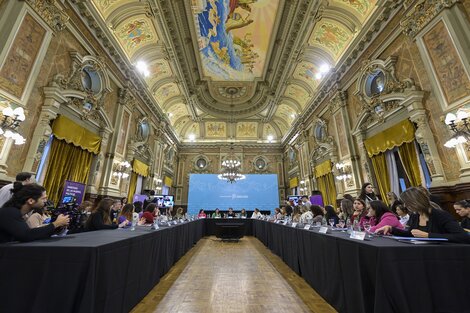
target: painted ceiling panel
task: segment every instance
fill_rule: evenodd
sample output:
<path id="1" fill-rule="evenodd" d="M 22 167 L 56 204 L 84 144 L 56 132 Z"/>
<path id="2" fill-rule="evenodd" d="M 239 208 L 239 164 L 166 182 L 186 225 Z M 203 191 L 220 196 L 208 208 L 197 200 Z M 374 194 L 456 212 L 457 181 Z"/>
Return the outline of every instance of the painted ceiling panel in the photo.
<path id="1" fill-rule="evenodd" d="M 279 5 L 279 0 L 192 0 L 192 7 L 194 22 L 198 38 L 199 55 L 202 62 L 203 74 L 215 81 L 251 81 L 255 78 L 262 76 L 274 24 Z"/>
<path id="2" fill-rule="evenodd" d="M 205 123 L 205 136 L 208 138 L 223 138 L 227 136 L 226 122 L 221 122 L 211 121 Z"/>
<path id="3" fill-rule="evenodd" d="M 150 62 L 148 67 L 149 75 L 147 79 L 146 80 L 149 87 L 151 87 L 160 80 L 165 79 L 163 78 L 171 77 L 173 74 L 169 64 L 166 60 L 162 59 L 158 59 L 151 62 Z"/>
<path id="4" fill-rule="evenodd" d="M 371 12 L 372 12 L 374 7 L 375 7 L 377 0 L 334 0 L 334 2 L 338 4 L 340 6 L 345 7 L 352 11 L 352 13 L 360 17 L 361 21 L 362 20 L 366 19 Z"/>
<path id="5" fill-rule="evenodd" d="M 268 135 L 269 136 L 273 136 L 274 139 L 277 139 L 277 134 L 274 128 L 269 124 L 265 124 L 263 128 L 263 139 L 266 139 Z"/>
<path id="6" fill-rule="evenodd" d="M 150 19 L 144 15 L 141 15 L 129 18 L 118 25 L 117 25 L 114 33 L 121 46 L 125 52 L 129 59 L 131 59 L 135 52 L 141 48 L 149 44 L 155 44 L 158 40 L 156 32 L 152 23 Z"/>
<path id="7" fill-rule="evenodd" d="M 257 131 L 258 133 L 258 123 L 256 122 L 240 122 L 242 123 L 237 123 L 236 130 L 236 137 L 239 138 L 257 138 L 258 136 Z"/>
<path id="8" fill-rule="evenodd" d="M 335 21 L 327 19 L 321 19 L 317 24 L 314 29 L 313 33 L 309 39 L 309 45 L 314 46 L 314 45 L 319 46 L 323 48 L 329 52 L 333 59 L 338 60 L 339 58 L 348 46 L 354 35 L 346 28 L 339 23 Z"/>
<path id="9" fill-rule="evenodd" d="M 193 122 L 192 123 L 187 129 L 185 133 L 186 134 L 181 134 L 184 139 L 188 139 L 189 137 L 189 135 L 194 135 L 196 139 L 200 137 L 200 130 L 199 123 Z"/>
<path id="10" fill-rule="evenodd" d="M 164 103 L 171 98 L 180 95 L 180 92 L 178 86 L 174 83 L 169 83 L 162 86 L 155 92 L 154 96 L 161 107 Z"/>
<path id="11" fill-rule="evenodd" d="M 312 63 L 303 61 L 296 68 L 293 74 L 293 78 L 301 80 L 305 82 L 314 90 L 316 89 L 319 83 L 319 79 L 316 76 L 321 74 L 318 66 L 317 66 Z"/>
<path id="12" fill-rule="evenodd" d="M 275 116 L 276 116 L 282 119 L 289 125 L 291 125 L 295 118 L 296 117 L 296 113 L 294 109 L 293 108 L 286 104 L 281 104 L 277 109 Z"/>
<path id="13" fill-rule="evenodd" d="M 184 116 L 188 116 L 188 112 L 186 107 L 185 104 L 181 103 L 178 104 L 170 106 L 172 107 L 168 110 L 169 116 L 169 118 L 172 125 L 179 119 Z"/>
<path id="14" fill-rule="evenodd" d="M 92 1 L 104 19 L 106 19 L 112 11 L 121 5 L 127 2 L 130 2 L 127 0 L 94 0 Z"/>
<path id="15" fill-rule="evenodd" d="M 299 103 L 299 104 L 303 109 L 308 101 L 309 101 L 310 97 L 309 93 L 302 87 L 296 84 L 289 84 L 283 96 L 291 98 Z"/>

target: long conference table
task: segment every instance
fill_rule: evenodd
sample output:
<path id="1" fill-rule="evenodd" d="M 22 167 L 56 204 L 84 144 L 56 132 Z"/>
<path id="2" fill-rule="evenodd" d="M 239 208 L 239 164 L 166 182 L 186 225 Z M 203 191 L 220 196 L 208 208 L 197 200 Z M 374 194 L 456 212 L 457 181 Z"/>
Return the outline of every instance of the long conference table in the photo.
<path id="1" fill-rule="evenodd" d="M 140 226 L 135 230 L 111 230 L 83 233 L 27 243 L 0 244 L 0 312 L 129 312 L 157 284 L 162 276 L 202 237 L 215 234 L 215 223 L 245 223 L 246 234 L 255 236 L 274 253 L 280 256 L 290 268 L 305 279 L 318 293 L 338 311 L 355 313 L 366 312 L 386 313 L 391 312 L 407 313 L 452 312 L 459 313 L 470 312 L 470 286 L 470 245 L 444 244 L 416 245 L 399 242 L 392 239 L 376 237 L 371 240 L 359 241 L 348 238 L 346 233 L 336 231 L 326 234 L 318 234 L 318 229 L 306 230 L 260 220 L 240 219 L 209 219 L 188 222 L 155 230 Z"/>

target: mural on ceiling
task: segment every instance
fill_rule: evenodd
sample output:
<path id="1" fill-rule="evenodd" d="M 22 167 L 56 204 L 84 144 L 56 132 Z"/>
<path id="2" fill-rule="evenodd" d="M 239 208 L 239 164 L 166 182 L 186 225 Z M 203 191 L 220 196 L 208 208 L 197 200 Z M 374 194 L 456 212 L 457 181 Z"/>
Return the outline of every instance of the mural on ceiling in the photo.
<path id="1" fill-rule="evenodd" d="M 129 58 L 139 49 L 144 46 L 148 44 L 155 43 L 158 39 L 154 28 L 151 20 L 144 16 L 142 17 L 133 17 L 124 21 L 116 27 L 115 34 L 118 40 L 125 52 Z"/>
<path id="2" fill-rule="evenodd" d="M 286 121 L 287 125 L 291 125 L 295 118 L 296 114 L 295 110 L 293 108 L 286 104 L 281 104 L 277 109 L 275 115 Z"/>
<path id="3" fill-rule="evenodd" d="M 277 126 L 279 129 L 281 133 L 281 135 L 286 133 L 287 132 L 289 128 L 288 127 L 285 123 L 285 121 L 277 117 L 273 119 L 273 121 Z"/>
<path id="4" fill-rule="evenodd" d="M 338 2 L 353 9 L 358 12 L 361 16 L 365 16 L 371 11 L 374 6 L 376 2 L 376 0 L 335 0 Z"/>
<path id="5" fill-rule="evenodd" d="M 195 136 L 195 138 L 199 138 L 200 136 L 200 132 L 199 123 L 193 123 L 187 130 L 185 136 L 185 138 L 188 138 L 190 134 L 196 135 Z"/>
<path id="6" fill-rule="evenodd" d="M 176 132 L 176 133 L 181 134 L 183 129 L 189 121 L 189 119 L 181 119 L 173 125 Z"/>
<path id="7" fill-rule="evenodd" d="M 226 126 L 224 122 L 206 122 L 205 125 L 205 133 L 206 137 L 210 138 L 211 137 L 225 137 L 226 135 Z"/>
<path id="8" fill-rule="evenodd" d="M 320 74 L 321 74 L 318 67 L 313 64 L 312 63 L 303 61 L 298 65 L 297 66 L 292 76 L 296 79 L 302 80 L 312 87 L 312 89 L 316 89 L 319 80 L 315 77 Z"/>
<path id="9" fill-rule="evenodd" d="M 204 75 L 216 81 L 250 81 L 262 75 L 268 50 L 275 19 L 279 4 L 279 0 L 192 0 L 192 8 L 198 39 L 198 44 Z"/>
<path id="10" fill-rule="evenodd" d="M 240 122 L 242 123 L 237 123 L 236 134 L 237 137 L 242 138 L 252 138 L 257 137 L 258 126 L 258 122 Z"/>
<path id="11" fill-rule="evenodd" d="M 169 64 L 166 60 L 162 59 L 159 59 L 154 61 L 150 63 L 148 67 L 149 75 L 147 79 L 146 79 L 149 86 L 151 86 L 158 81 L 165 78 L 170 77 L 173 75 L 172 71 Z"/>
<path id="12" fill-rule="evenodd" d="M 175 105 L 172 105 L 170 109 L 168 111 L 170 121 L 172 125 L 180 118 L 188 115 L 188 112 L 184 103 L 179 103 Z"/>
<path id="13" fill-rule="evenodd" d="M 309 45 L 318 45 L 328 50 L 332 56 L 336 59 L 340 56 L 347 46 L 353 36 L 347 29 L 337 24 L 338 23 L 322 20 L 316 25 L 316 26 L 309 40 Z"/>
<path id="14" fill-rule="evenodd" d="M 93 2 L 98 10 L 103 16 L 106 19 L 113 10 L 121 3 L 118 2 L 122 2 L 124 1 L 116 0 L 93 0 Z"/>
<path id="15" fill-rule="evenodd" d="M 169 83 L 162 86 L 156 91 L 154 95 L 156 99 L 160 106 L 164 104 L 167 100 L 171 98 L 179 95 L 180 93 L 178 86 L 174 83 Z"/>
<path id="16" fill-rule="evenodd" d="M 303 109 L 310 98 L 309 93 L 302 87 L 298 85 L 294 84 L 290 84 L 286 89 L 284 96 L 291 98 L 298 102 Z"/>
<path id="17" fill-rule="evenodd" d="M 274 137 L 275 140 L 277 136 L 276 132 L 273 127 L 269 124 L 265 124 L 263 128 L 263 137 L 265 138 L 270 135 Z"/>

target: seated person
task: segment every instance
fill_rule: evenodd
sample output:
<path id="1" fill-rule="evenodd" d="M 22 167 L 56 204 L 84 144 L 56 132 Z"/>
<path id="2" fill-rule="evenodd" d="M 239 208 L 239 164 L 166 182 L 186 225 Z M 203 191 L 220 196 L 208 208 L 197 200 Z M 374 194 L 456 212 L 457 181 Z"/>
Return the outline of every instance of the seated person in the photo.
<path id="1" fill-rule="evenodd" d="M 235 214 L 232 208 L 229 208 L 228 211 L 227 216 L 228 218 L 232 218 L 235 217 Z"/>
<path id="2" fill-rule="evenodd" d="M 110 210 L 110 217 L 113 224 L 117 224 L 118 217 L 122 207 L 121 202 L 120 200 L 114 200 Z"/>
<path id="3" fill-rule="evenodd" d="M 300 207 L 301 211 L 300 222 L 304 224 L 310 222 L 308 221 L 313 221 L 313 214 L 309 207 L 304 205 L 303 205 Z"/>
<path id="4" fill-rule="evenodd" d="M 405 207 L 401 201 L 397 200 L 392 204 L 392 211 L 395 211 L 399 218 L 401 224 L 402 224 L 405 228 L 410 218 L 409 211 L 406 207 Z"/>
<path id="5" fill-rule="evenodd" d="M 396 215 L 391 212 L 388 207 L 385 203 L 379 200 L 368 201 L 368 215 L 371 227 L 370 231 L 374 232 L 378 229 L 386 225 L 399 229 L 403 229 L 403 225 L 399 221 Z"/>
<path id="6" fill-rule="evenodd" d="M 461 227 L 465 229 L 468 232 L 470 232 L 470 200 L 462 200 L 460 201 L 459 201 L 454 204 L 454 208 L 457 214 L 462 217 L 461 224 L 460 222 Z"/>
<path id="7" fill-rule="evenodd" d="M 69 225 L 69 216 L 59 215 L 55 221 L 43 227 L 30 228 L 23 218 L 23 216 L 29 213 L 34 209 L 43 208 L 47 197 L 45 188 L 35 183 L 24 185 L 20 182 L 15 182 L 12 191 L 12 196 L 4 205 L 0 210 L 0 243 L 15 241 L 30 241 L 47 238 L 51 236 L 56 228 Z"/>
<path id="8" fill-rule="evenodd" d="M 420 189 L 415 187 L 411 187 L 401 193 L 400 198 L 405 206 L 413 213 L 410 217 L 408 224 L 408 228 L 405 230 L 387 225 L 380 228 L 376 229 L 377 233 L 391 234 L 395 236 L 425 238 L 447 238 L 450 242 L 463 243 L 470 243 L 470 237 L 454 218 L 447 212 L 441 209 L 436 209 L 431 203 L 428 195 Z"/>
<path id="9" fill-rule="evenodd" d="M 350 217 L 351 224 L 354 224 L 354 222 L 359 223 L 362 227 L 362 225 L 364 221 L 369 219 L 368 215 L 367 217 L 368 212 L 365 201 L 359 198 L 358 198 L 353 201 L 353 212 L 351 216 Z"/>
<path id="10" fill-rule="evenodd" d="M 247 216 L 246 210 L 243 208 L 241 209 L 240 218 L 246 218 Z"/>
<path id="11" fill-rule="evenodd" d="M 321 225 L 324 215 L 323 208 L 318 205 L 312 205 L 311 208 L 313 215 L 313 221 L 312 221 L 315 226 L 316 223 L 320 223 Z"/>
<path id="12" fill-rule="evenodd" d="M 253 219 L 258 219 L 262 217 L 262 214 L 261 214 L 259 209 L 257 208 L 255 208 L 253 213 L 251 217 Z"/>
<path id="13" fill-rule="evenodd" d="M 143 212 L 143 202 L 141 201 L 137 201 L 133 203 L 134 205 L 134 212 L 139 214 L 139 220 L 142 216 Z"/>
<path id="14" fill-rule="evenodd" d="M 111 217 L 111 208 L 114 204 L 114 200 L 110 198 L 104 198 L 99 202 L 97 207 L 95 211 L 91 214 L 86 223 L 86 231 L 93 231 L 107 229 L 112 229 L 121 228 L 127 225 L 127 221 L 120 224 L 112 224 Z"/>
<path id="15" fill-rule="evenodd" d="M 275 208 L 274 213 L 274 219 L 277 220 L 282 220 L 283 218 L 283 217 L 279 208 Z"/>
<path id="16" fill-rule="evenodd" d="M 338 224 L 339 220 L 338 216 L 333 206 L 329 205 L 326 205 L 324 209 L 325 213 L 325 217 L 328 223 L 331 225 L 330 220 L 333 220 L 333 226 L 335 226 Z"/>
<path id="17" fill-rule="evenodd" d="M 50 223 L 51 219 L 51 218 L 46 212 L 44 207 L 40 208 L 35 208 L 31 211 L 34 212 L 27 218 L 26 222 L 30 228 L 34 228 L 44 226 Z"/>
<path id="18" fill-rule="evenodd" d="M 212 214 L 212 218 L 221 218 L 222 216 L 220 212 L 219 208 L 216 208 L 214 213 Z"/>
<path id="19" fill-rule="evenodd" d="M 145 209 L 141 219 L 140 218 L 139 225 L 150 225 L 154 223 L 156 217 L 157 205 L 156 203 L 149 203 Z"/>
<path id="20" fill-rule="evenodd" d="M 118 223 L 120 224 L 126 222 L 127 222 L 126 226 L 130 226 L 132 225 L 134 209 L 134 205 L 132 204 L 125 204 L 118 218 Z"/>
<path id="21" fill-rule="evenodd" d="M 206 212 L 205 214 L 204 209 L 200 209 L 199 213 L 198 214 L 198 218 L 206 218 Z"/>
<path id="22" fill-rule="evenodd" d="M 184 219 L 185 215 L 184 213 L 184 209 L 182 207 L 178 207 L 176 211 L 176 213 L 175 217 L 178 219 Z"/>
<path id="23" fill-rule="evenodd" d="M 296 222 L 298 223 L 300 222 L 301 214 L 300 210 L 300 206 L 296 205 L 293 208 L 292 218 L 292 222 Z"/>

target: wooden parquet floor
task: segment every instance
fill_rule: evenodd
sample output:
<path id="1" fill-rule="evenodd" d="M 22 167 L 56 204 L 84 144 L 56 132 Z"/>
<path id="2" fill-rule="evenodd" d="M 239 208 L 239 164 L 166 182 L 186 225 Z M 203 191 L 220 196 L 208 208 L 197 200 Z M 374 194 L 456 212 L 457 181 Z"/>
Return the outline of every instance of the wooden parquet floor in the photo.
<path id="1" fill-rule="evenodd" d="M 133 313 L 154 312 L 171 313 L 176 312 L 183 313 L 233 313 L 292 312 L 296 313 L 307 312 L 324 313 L 337 312 L 314 291 L 303 279 L 290 270 L 286 264 L 278 257 L 273 254 L 256 239 L 252 237 L 246 237 L 237 243 L 220 242 L 213 237 L 205 237 L 192 249 L 163 277 L 158 285 L 133 309 Z"/>

